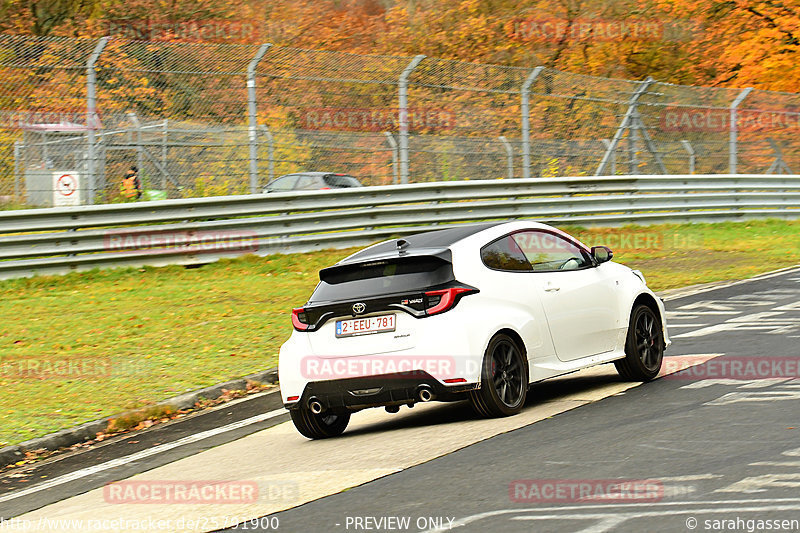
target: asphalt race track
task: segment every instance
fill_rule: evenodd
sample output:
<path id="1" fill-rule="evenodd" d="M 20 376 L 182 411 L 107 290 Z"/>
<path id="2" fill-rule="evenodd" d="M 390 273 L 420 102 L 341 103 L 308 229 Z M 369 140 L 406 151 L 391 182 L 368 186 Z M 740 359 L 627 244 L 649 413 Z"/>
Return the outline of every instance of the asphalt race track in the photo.
<path id="1" fill-rule="evenodd" d="M 260 531 L 595 531 L 800 531 L 800 268 L 667 300 L 668 317 L 673 343 L 664 362 L 668 375 L 645 385 L 622 382 L 609 364 L 534 386 L 523 414 L 505 419 L 478 420 L 466 404 L 424 404 L 393 415 L 377 409 L 356 413 L 342 438 L 309 442 L 295 431 L 273 393 L 114 441 L 90 450 L 63 455 L 30 469 L 0 476 L 0 516 L 22 531 L 122 531 L 122 524 L 138 531 L 204 531 L 225 529 L 238 523 L 237 530 Z M 103 486 L 117 480 L 147 484 L 222 481 L 257 486 L 255 498 L 207 503 L 120 501 Z"/>

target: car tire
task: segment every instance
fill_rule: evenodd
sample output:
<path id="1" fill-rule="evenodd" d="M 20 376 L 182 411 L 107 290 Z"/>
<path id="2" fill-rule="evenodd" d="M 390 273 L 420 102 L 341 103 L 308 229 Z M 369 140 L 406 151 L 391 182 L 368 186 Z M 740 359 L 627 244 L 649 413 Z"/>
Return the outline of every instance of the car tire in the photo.
<path id="1" fill-rule="evenodd" d="M 333 437 L 341 435 L 345 430 L 349 422 L 350 416 L 349 412 L 341 412 L 333 413 L 328 411 L 317 414 L 313 413 L 307 408 L 290 409 L 291 418 L 297 430 L 304 436 L 310 439 L 320 439 Z"/>
<path id="2" fill-rule="evenodd" d="M 470 391 L 469 396 L 470 402 L 473 408 L 479 415 L 489 418 L 508 416 L 516 414 L 521 411 L 525 403 L 528 387 L 528 370 L 527 357 L 525 351 L 513 338 L 504 334 L 497 334 L 490 341 L 483 358 L 481 374 L 481 384 L 479 389 Z"/>
<path id="3" fill-rule="evenodd" d="M 614 362 L 618 373 L 627 380 L 634 381 L 649 381 L 653 379 L 659 374 L 663 360 L 664 346 L 663 333 L 661 319 L 650 307 L 641 304 L 634 307 L 631 316 L 625 347 L 626 358 Z"/>

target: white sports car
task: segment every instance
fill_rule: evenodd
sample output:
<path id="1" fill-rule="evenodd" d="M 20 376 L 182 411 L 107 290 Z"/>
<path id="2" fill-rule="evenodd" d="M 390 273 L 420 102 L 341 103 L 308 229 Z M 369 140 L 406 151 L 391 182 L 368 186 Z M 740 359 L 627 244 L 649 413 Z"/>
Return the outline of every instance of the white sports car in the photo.
<path id="1" fill-rule="evenodd" d="M 663 302 L 647 287 L 642 273 L 610 261 L 613 252 L 601 245 L 590 249 L 560 230 L 540 223 L 518 221 L 463 225 L 378 243 L 320 271 L 320 281 L 306 305 L 292 311 L 293 334 L 280 349 L 279 370 L 282 398 L 299 432 L 310 439 L 341 435 L 354 411 L 383 405 L 389 413 L 418 402 L 468 400 L 480 415 L 490 417 L 512 415 L 522 410 L 530 384 L 598 364 L 612 362 L 625 379 L 646 381 L 658 376 L 665 348 L 669 345 Z"/>

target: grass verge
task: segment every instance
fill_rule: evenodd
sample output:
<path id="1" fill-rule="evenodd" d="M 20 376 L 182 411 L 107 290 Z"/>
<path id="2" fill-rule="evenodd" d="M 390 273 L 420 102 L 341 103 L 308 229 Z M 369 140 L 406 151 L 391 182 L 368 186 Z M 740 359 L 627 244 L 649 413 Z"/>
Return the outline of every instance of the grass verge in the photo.
<path id="1" fill-rule="evenodd" d="M 0 282 L 0 439 L 1 447 L 84 422 L 132 409 L 140 409 L 171 396 L 276 366 L 279 346 L 290 334 L 289 310 L 305 302 L 316 282 L 318 270 L 355 251 L 351 249 L 264 257 L 248 256 L 195 268 L 171 267 L 105 270 Z M 564 227 L 589 245 L 608 244 L 615 252 L 615 260 L 643 271 L 654 290 L 747 277 L 800 262 L 800 221 L 768 221 L 591 229 Z"/>

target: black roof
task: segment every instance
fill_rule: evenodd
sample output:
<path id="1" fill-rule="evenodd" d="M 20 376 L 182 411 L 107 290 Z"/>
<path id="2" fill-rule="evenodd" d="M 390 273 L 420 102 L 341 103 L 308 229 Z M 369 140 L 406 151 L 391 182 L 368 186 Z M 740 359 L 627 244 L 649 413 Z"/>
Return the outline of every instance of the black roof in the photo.
<path id="1" fill-rule="evenodd" d="M 286 174 L 280 176 L 270 181 L 270 183 L 282 178 L 290 176 L 304 176 L 315 177 L 332 176 L 355 177 L 349 174 L 333 172 L 321 171 L 309 171 L 307 172 L 298 172 Z"/>
<path id="2" fill-rule="evenodd" d="M 414 251 L 425 250 L 429 252 L 434 250 L 439 251 L 449 248 L 453 244 L 476 233 L 500 224 L 508 222 L 506 221 L 460 225 L 450 228 L 414 234 L 387 241 L 356 253 L 341 263 L 350 263 L 386 257 L 394 257 L 398 255 L 398 241 L 403 240 L 409 244 L 403 247 L 404 251 L 413 255 Z"/>

